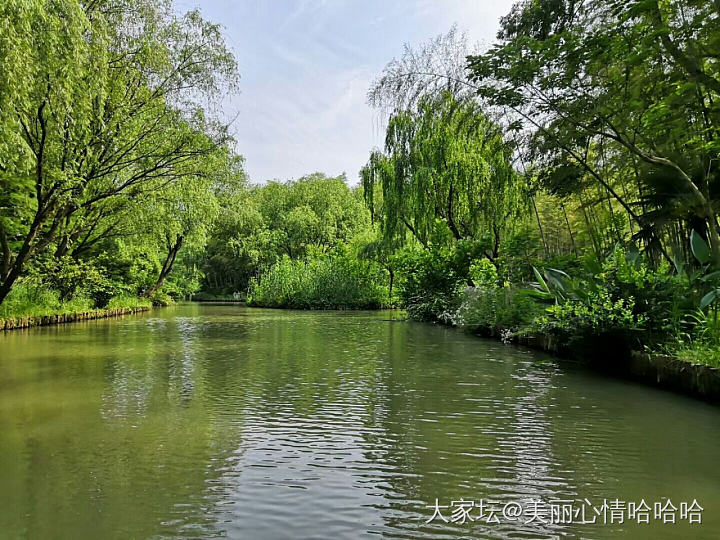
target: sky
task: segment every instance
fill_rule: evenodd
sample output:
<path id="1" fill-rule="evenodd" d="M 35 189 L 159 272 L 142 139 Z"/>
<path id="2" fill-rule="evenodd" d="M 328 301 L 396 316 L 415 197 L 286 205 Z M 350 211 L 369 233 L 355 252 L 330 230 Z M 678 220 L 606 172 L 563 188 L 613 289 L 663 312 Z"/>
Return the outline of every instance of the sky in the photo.
<path id="1" fill-rule="evenodd" d="M 231 129 L 237 141 L 237 150 L 246 158 L 246 169 L 253 183 L 262 183 L 273 179 L 288 180 L 318 171 L 333 176 L 346 172 L 350 184 L 358 183 L 358 173 L 373 147 L 382 146 L 383 130 L 381 117 L 366 102 L 367 89 L 389 61 L 402 55 L 404 44 L 418 45 L 449 30 L 454 23 L 474 42 L 490 45 L 497 31 L 499 18 L 509 12 L 513 0 L 176 0 L 175 5 L 181 11 L 198 8 L 206 19 L 223 25 L 226 39 L 236 56 L 241 77 L 238 94 L 227 98 L 223 106 L 223 117 L 235 119 Z"/>

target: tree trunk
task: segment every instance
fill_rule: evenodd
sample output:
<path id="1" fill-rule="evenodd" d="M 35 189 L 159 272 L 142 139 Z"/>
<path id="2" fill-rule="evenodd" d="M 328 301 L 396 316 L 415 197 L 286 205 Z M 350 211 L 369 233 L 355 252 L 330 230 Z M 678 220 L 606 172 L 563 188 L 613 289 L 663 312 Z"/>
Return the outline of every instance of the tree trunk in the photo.
<path id="1" fill-rule="evenodd" d="M 151 296 L 163 285 L 165 280 L 171 271 L 175 261 L 177 254 L 182 246 L 184 238 L 183 236 L 178 236 L 176 242 L 170 247 L 169 252 L 165 260 L 157 281 L 154 285 L 147 289 L 142 295 L 143 297 L 147 298 Z"/>
<path id="2" fill-rule="evenodd" d="M 6 268 L 1 277 L 2 281 L 0 285 L 0 305 L 11 291 L 14 284 L 21 275 L 25 264 L 30 258 L 32 254 L 43 249 L 53 240 L 59 225 L 59 220 L 65 212 L 60 212 L 54 219 L 52 224 L 48 230 L 41 234 L 42 227 L 47 221 L 48 216 L 52 210 L 49 206 L 37 210 L 32 223 L 20 249 L 12 262 L 10 261 L 11 257 L 8 246 L 8 251 L 4 256 L 4 260 L 3 264 Z M 36 243 L 39 235 L 41 239 Z"/>
<path id="3" fill-rule="evenodd" d="M 580 206 L 588 232 L 593 248 L 595 255 L 600 259 L 600 248 L 598 247 L 596 238 L 595 238 L 590 220 L 587 214 L 584 202 L 579 192 L 578 193 L 578 197 L 580 202 Z"/>
<path id="4" fill-rule="evenodd" d="M 392 297 L 394 281 L 394 272 L 392 268 L 388 268 L 389 276 L 389 297 L 390 301 L 392 301 Z"/>
<path id="5" fill-rule="evenodd" d="M 543 244 L 546 257 L 550 256 L 548 244 L 545 237 L 544 232 L 538 210 L 535 201 L 535 197 L 531 195 L 531 200 L 534 211 L 536 218 L 542 243 Z"/>

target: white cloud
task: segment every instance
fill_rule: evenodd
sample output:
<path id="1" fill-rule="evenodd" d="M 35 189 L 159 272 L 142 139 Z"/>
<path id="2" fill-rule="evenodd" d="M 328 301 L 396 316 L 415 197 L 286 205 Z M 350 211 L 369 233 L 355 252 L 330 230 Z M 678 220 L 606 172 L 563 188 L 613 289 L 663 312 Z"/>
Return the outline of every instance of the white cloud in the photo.
<path id="1" fill-rule="evenodd" d="M 247 168 L 253 181 L 294 178 L 317 170 L 336 175 L 345 170 L 353 183 L 372 146 L 381 144 L 376 115 L 365 103 L 367 88 L 386 63 L 401 53 L 404 42 L 418 43 L 446 31 L 455 23 L 475 40 L 491 41 L 496 31 L 498 18 L 509 10 L 513 0 L 404 0 L 392 2 L 373 0 L 358 2 L 343 0 L 263 1 L 255 0 L 205 0 L 199 6 L 206 17 L 225 25 L 228 41 L 235 50 L 241 71 L 241 94 L 226 101 L 226 117 L 239 115 L 234 126 L 239 151 L 245 155 Z M 178 8 L 183 9 L 197 6 L 200 0 L 178 0 Z"/>

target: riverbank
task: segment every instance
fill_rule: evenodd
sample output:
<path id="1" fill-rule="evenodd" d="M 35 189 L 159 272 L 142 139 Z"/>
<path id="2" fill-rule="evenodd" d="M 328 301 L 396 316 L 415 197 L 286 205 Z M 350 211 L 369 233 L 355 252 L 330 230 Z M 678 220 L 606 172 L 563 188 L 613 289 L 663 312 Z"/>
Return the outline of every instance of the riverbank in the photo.
<path id="1" fill-rule="evenodd" d="M 720 369 L 703 364 L 694 363 L 672 356 L 660 354 L 652 354 L 631 350 L 621 344 L 614 344 L 604 340 L 576 340 L 570 344 L 553 335 L 536 332 L 522 335 L 512 335 L 501 328 L 479 328 L 474 333 L 480 337 L 491 338 L 551 354 L 560 361 L 569 361 L 586 365 L 600 372 L 687 395 L 714 403 L 720 403 Z"/>
<path id="2" fill-rule="evenodd" d="M 193 298 L 189 301 L 197 303 L 206 303 L 237 304 L 246 304 L 246 300 L 241 300 L 222 298 L 213 299 L 211 298 Z"/>
<path id="3" fill-rule="evenodd" d="M 27 316 L 0 318 L 0 330 L 11 330 L 75 322 L 105 318 L 110 318 L 133 314 L 148 311 L 152 308 L 145 306 L 132 307 L 109 309 L 103 309 L 50 315 L 40 316 Z"/>

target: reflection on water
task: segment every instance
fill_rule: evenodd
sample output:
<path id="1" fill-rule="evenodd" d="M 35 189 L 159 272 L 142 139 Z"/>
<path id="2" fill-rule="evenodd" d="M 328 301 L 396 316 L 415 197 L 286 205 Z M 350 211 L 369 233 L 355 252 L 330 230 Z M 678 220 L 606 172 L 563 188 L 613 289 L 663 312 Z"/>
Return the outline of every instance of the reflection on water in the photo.
<path id="1" fill-rule="evenodd" d="M 716 408 L 686 398 L 544 362 L 543 355 L 460 334 L 452 329 L 393 320 L 393 314 L 252 310 L 235 306 L 190 305 L 160 310 L 142 316 L 9 333 L 0 337 L 0 534 L 9 538 L 113 538 L 176 537 L 287 538 L 429 537 L 551 538 L 559 536 L 673 538 L 717 538 L 720 534 L 720 416 Z M 426 525 L 436 499 L 444 506 L 461 498 L 505 503 L 587 498 L 599 504 L 605 499 L 658 501 L 664 496 L 678 502 L 698 499 L 705 509 L 702 525 L 617 524 L 604 526 L 513 522 L 452 524 L 437 520 Z"/>

